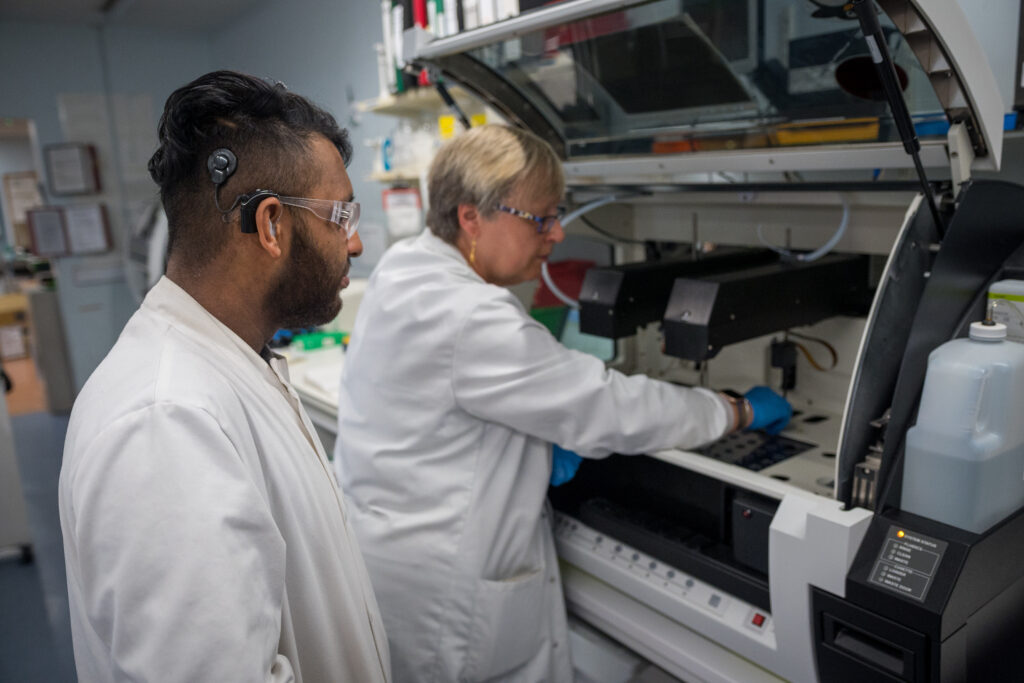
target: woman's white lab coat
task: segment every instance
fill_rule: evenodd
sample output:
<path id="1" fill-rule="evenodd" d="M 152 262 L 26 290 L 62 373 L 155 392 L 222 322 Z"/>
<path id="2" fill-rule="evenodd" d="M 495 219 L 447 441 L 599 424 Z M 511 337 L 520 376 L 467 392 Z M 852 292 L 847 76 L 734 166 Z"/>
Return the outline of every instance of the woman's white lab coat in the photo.
<path id="1" fill-rule="evenodd" d="M 130 681 L 304 682 L 339 681 L 382 682 L 389 680 L 388 646 L 370 583 L 325 453 L 288 380 L 283 358 L 259 355 L 166 277 L 153 288 L 76 400 L 67 435 L 59 494 L 77 675 L 83 682 Z"/>
<path id="2" fill-rule="evenodd" d="M 372 275 L 356 321 L 342 379 L 335 464 L 352 510 L 351 520 L 366 559 L 388 633 L 395 681 L 572 681 L 565 612 L 546 499 L 553 441 L 588 458 L 701 444 L 720 436 L 728 426 L 728 407 L 716 394 L 608 371 L 598 359 L 566 349 L 543 326 L 531 319 L 509 290 L 484 283 L 455 248 L 428 232 L 389 249 Z"/>

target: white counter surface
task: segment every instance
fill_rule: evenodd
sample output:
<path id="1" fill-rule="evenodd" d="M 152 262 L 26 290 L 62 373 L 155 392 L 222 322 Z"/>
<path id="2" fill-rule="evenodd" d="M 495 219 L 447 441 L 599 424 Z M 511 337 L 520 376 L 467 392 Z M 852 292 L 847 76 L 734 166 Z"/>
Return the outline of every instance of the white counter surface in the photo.
<path id="1" fill-rule="evenodd" d="M 337 416 L 341 375 L 344 363 L 344 350 L 339 346 L 309 351 L 297 351 L 289 349 L 284 354 L 288 359 L 290 379 L 301 399 L 304 407 L 315 425 L 328 453 L 332 453 L 334 440 L 337 430 Z"/>

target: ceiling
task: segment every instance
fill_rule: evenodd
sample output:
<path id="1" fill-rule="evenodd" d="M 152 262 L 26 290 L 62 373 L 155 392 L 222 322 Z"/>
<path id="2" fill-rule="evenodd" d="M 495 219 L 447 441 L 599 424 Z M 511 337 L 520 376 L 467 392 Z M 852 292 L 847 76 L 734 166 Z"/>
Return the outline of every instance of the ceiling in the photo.
<path id="1" fill-rule="evenodd" d="M 205 32 L 218 29 L 250 8 L 260 5 L 267 0 L 11 0 L 0 0 L 0 20 L 12 20 L 97 25 L 103 24 L 176 30 Z"/>

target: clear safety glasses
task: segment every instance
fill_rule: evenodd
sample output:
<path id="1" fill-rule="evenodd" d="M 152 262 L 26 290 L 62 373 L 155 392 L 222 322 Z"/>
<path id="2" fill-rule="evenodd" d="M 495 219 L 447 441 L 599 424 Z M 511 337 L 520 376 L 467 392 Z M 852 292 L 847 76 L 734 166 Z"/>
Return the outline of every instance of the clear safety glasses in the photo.
<path id="1" fill-rule="evenodd" d="M 282 204 L 306 209 L 321 218 L 337 225 L 345 232 L 347 239 L 351 239 L 357 231 L 360 214 L 360 204 L 356 202 L 348 202 L 340 200 L 329 200 L 305 198 L 282 196 L 277 197 Z"/>
<path id="2" fill-rule="evenodd" d="M 560 208 L 557 214 L 546 216 L 537 216 L 531 213 L 517 209 L 501 204 L 495 208 L 499 211 L 531 221 L 536 224 L 538 234 L 547 234 L 552 230 L 556 222 L 560 221 L 564 215 L 564 211 Z"/>

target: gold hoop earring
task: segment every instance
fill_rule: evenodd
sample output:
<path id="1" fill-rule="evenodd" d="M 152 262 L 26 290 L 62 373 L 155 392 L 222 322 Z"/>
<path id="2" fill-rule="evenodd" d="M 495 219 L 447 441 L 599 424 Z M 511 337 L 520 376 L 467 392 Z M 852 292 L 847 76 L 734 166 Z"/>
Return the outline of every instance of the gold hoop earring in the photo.
<path id="1" fill-rule="evenodd" d="M 469 257 L 469 261 L 471 265 L 475 265 L 475 258 L 476 240 L 474 239 L 471 245 L 471 249 Z"/>

